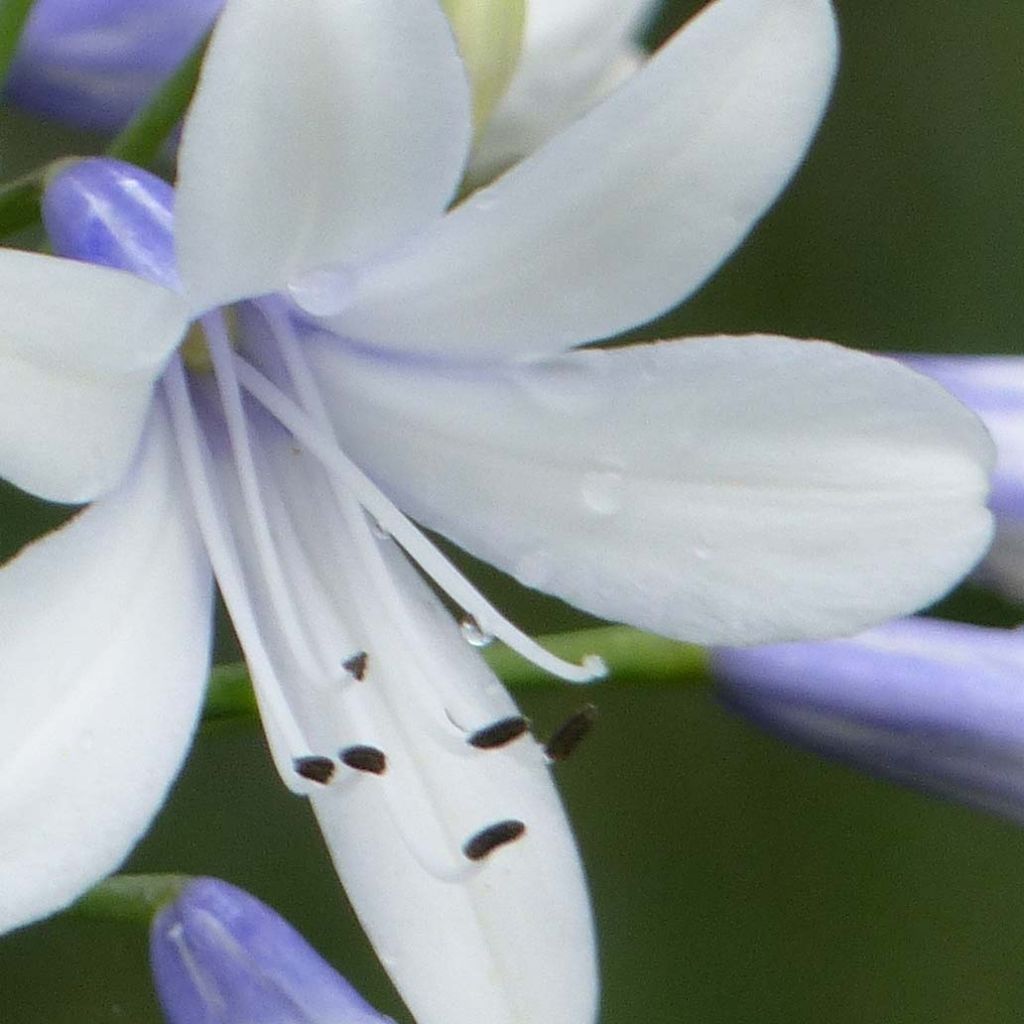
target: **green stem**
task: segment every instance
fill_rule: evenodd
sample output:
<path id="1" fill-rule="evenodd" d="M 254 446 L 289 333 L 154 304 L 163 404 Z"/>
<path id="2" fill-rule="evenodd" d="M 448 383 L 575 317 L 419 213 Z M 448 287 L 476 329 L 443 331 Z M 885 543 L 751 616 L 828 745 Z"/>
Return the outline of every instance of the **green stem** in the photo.
<path id="1" fill-rule="evenodd" d="M 155 913 L 174 899 L 191 879 L 189 875 L 173 874 L 132 875 L 124 874 L 112 876 L 94 887 L 72 905 L 68 912 L 73 916 L 84 919 L 106 921 L 121 921 L 148 925 Z"/>
<path id="2" fill-rule="evenodd" d="M 33 6 L 34 0 L 0 0 L 0 90 L 5 85 L 23 30 Z"/>
<path id="3" fill-rule="evenodd" d="M 704 648 L 679 643 L 623 626 L 607 626 L 539 637 L 540 643 L 561 658 L 578 661 L 589 654 L 599 654 L 608 665 L 608 682 L 649 686 L 692 683 L 706 680 L 708 669 L 708 654 Z M 213 667 L 204 714 L 207 723 L 253 717 L 258 713 L 246 667 L 240 662 Z M 497 645 L 484 651 L 487 662 L 504 681 L 514 687 L 534 686 L 553 681 L 551 677 L 507 648 Z"/>
<path id="4" fill-rule="evenodd" d="M 48 170 L 48 165 L 36 169 L 14 180 L 0 186 L 0 237 L 6 237 L 30 226 L 38 221 L 40 216 L 40 203 L 44 179 Z"/>

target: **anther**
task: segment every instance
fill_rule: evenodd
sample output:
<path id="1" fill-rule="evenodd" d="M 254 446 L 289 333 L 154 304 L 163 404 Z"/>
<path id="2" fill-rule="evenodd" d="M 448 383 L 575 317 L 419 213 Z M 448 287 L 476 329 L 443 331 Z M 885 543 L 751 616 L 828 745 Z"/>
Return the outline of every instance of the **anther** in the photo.
<path id="1" fill-rule="evenodd" d="M 592 704 L 587 704 L 571 716 L 557 728 L 545 746 L 545 753 L 550 761 L 562 761 L 569 757 L 592 729 L 597 716 L 597 707 Z"/>
<path id="2" fill-rule="evenodd" d="M 529 730 L 529 721 L 521 716 L 511 716 L 497 721 L 476 731 L 467 737 L 467 742 L 474 747 L 487 750 L 503 746 L 518 738 Z"/>
<path id="3" fill-rule="evenodd" d="M 339 753 L 339 759 L 347 766 L 360 771 L 378 775 L 383 774 L 387 768 L 387 758 L 383 751 L 376 747 L 365 745 L 356 745 L 342 749 Z"/>
<path id="4" fill-rule="evenodd" d="M 293 763 L 295 770 L 301 777 L 324 785 L 331 781 L 335 771 L 335 764 L 330 758 L 312 755 L 294 758 Z"/>
<path id="5" fill-rule="evenodd" d="M 355 679 L 359 681 L 363 680 L 366 674 L 368 662 L 368 654 L 364 651 L 359 651 L 342 663 L 342 667 Z"/>
<path id="6" fill-rule="evenodd" d="M 470 861 L 479 861 L 486 857 L 497 848 L 519 839 L 526 831 L 526 825 L 519 820 L 509 819 L 491 825 L 472 836 L 463 846 L 463 853 Z"/>

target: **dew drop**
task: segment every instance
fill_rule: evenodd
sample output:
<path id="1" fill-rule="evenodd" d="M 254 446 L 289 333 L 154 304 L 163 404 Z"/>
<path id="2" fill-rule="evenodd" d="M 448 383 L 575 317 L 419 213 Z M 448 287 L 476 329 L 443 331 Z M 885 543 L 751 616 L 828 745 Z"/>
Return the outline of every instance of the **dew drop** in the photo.
<path id="1" fill-rule="evenodd" d="M 586 509 L 599 515 L 613 515 L 622 509 L 626 488 L 623 474 L 613 471 L 596 471 L 585 474 L 581 486 L 581 496 Z"/>
<path id="2" fill-rule="evenodd" d="M 356 276 L 354 272 L 343 267 L 324 267 L 312 271 L 289 283 L 288 290 L 295 303 L 307 312 L 315 316 L 329 316 L 339 313 L 350 302 L 355 290 Z"/>
<path id="3" fill-rule="evenodd" d="M 484 648 L 493 642 L 494 636 L 484 631 L 480 626 L 477 620 L 471 615 L 467 614 L 460 621 L 460 628 L 464 639 L 473 647 Z"/>

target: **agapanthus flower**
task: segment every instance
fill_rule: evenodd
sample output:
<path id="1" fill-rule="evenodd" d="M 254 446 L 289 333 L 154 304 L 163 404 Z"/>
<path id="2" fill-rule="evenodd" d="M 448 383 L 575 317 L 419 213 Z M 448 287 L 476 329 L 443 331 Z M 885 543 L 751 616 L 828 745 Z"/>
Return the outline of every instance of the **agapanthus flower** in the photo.
<path id="1" fill-rule="evenodd" d="M 587 1022 L 597 1004 L 592 929 L 579 860 L 540 747 L 473 645 L 493 634 L 556 675 L 583 682 L 597 670 L 558 662 L 508 623 L 412 524 L 409 515 L 532 585 L 605 616 L 697 642 L 739 643 L 850 632 L 934 600 L 979 557 L 991 532 L 984 499 L 991 444 L 975 418 L 936 384 L 892 362 L 823 343 L 769 337 L 693 339 L 612 350 L 566 351 L 651 318 L 703 283 L 772 202 L 803 155 L 826 101 L 835 61 L 834 17 L 826 0 L 717 0 L 604 103 L 495 183 L 451 211 L 471 136 L 469 92 L 446 19 L 431 0 L 228 0 L 182 133 L 177 189 L 116 161 L 82 161 L 54 176 L 43 205 L 56 256 L 0 252 L 5 314 L 0 343 L 0 473 L 22 488 L 55 501 L 93 503 L 65 528 L 29 547 L 0 572 L 3 762 L 0 768 L 0 927 L 13 927 L 59 908 L 120 862 L 155 813 L 186 751 L 209 662 L 211 567 L 246 654 L 274 760 L 287 785 L 310 798 L 354 907 L 419 1022 Z M 412 563 L 470 617 L 460 629 Z"/>
<path id="2" fill-rule="evenodd" d="M 395 1024 L 391 1019 L 377 1012 L 309 944 L 285 919 L 250 894 L 216 878 L 197 878 L 186 884 L 176 899 L 157 914 L 151 927 L 150 956 L 156 991 L 168 1024 Z"/>
<path id="3" fill-rule="evenodd" d="M 1024 822 L 1024 632 L 920 617 L 891 622 L 851 639 L 716 651 L 712 664 L 725 704 L 781 738 L 886 778 L 957 800 Z"/>

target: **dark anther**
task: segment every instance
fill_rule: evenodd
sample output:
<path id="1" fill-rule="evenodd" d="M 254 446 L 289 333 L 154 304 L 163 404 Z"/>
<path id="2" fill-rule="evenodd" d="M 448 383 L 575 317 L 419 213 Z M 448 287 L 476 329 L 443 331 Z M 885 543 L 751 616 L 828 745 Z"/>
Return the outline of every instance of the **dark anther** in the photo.
<path id="1" fill-rule="evenodd" d="M 557 728 L 545 747 L 545 752 L 550 761 L 562 761 L 568 758 L 591 730 L 597 717 L 597 708 L 592 704 L 587 704 L 571 716 Z"/>
<path id="2" fill-rule="evenodd" d="M 294 759 L 293 764 L 296 771 L 303 778 L 322 784 L 326 784 L 331 781 L 335 771 L 335 764 L 330 758 L 319 756 L 305 756 Z"/>
<path id="3" fill-rule="evenodd" d="M 506 745 L 521 736 L 529 730 L 528 720 L 520 716 L 511 716 L 497 721 L 476 731 L 467 737 L 467 742 L 473 746 L 482 749 L 492 749 Z"/>
<path id="4" fill-rule="evenodd" d="M 364 651 L 360 651 L 343 662 L 342 667 L 355 679 L 359 681 L 363 680 L 366 673 L 368 661 L 368 654 Z"/>
<path id="5" fill-rule="evenodd" d="M 494 824 L 482 830 L 467 840 L 463 847 L 463 853 L 470 861 L 478 861 L 486 857 L 495 849 L 518 839 L 526 832 L 526 825 L 519 820 L 509 819 Z"/>
<path id="6" fill-rule="evenodd" d="M 339 753 L 340 760 L 347 766 L 360 771 L 378 775 L 383 774 L 387 768 L 387 761 L 385 753 L 376 747 L 365 745 L 356 745 L 342 749 Z"/>

